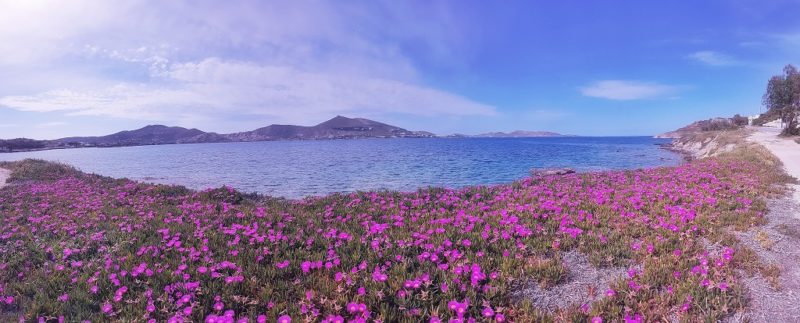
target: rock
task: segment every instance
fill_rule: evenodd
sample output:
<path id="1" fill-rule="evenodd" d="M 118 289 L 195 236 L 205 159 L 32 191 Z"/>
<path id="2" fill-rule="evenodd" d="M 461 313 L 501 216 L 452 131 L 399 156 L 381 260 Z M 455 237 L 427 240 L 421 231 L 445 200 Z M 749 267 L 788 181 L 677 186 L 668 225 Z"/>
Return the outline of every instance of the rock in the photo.
<path id="1" fill-rule="evenodd" d="M 549 176 L 558 175 L 563 175 L 575 173 L 575 170 L 570 168 L 547 168 L 539 169 L 535 168 L 531 170 L 531 175 L 535 177 Z"/>

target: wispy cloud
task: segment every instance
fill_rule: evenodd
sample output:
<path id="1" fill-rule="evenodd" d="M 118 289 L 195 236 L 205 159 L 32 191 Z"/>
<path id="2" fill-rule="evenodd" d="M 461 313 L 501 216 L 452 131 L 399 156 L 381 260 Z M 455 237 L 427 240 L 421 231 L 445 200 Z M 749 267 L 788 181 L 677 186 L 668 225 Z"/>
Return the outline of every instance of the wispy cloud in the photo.
<path id="1" fill-rule="evenodd" d="M 64 111 L 73 114 L 100 115 L 146 119 L 179 119 L 194 115 L 230 114 L 270 116 L 275 120 L 301 122 L 311 116 L 359 113 L 369 115 L 396 113 L 426 116 L 455 115 L 495 115 L 495 108 L 478 103 L 457 95 L 400 81 L 363 76 L 304 71 L 288 66 L 276 66 L 234 61 L 226 61 L 213 58 L 200 61 L 172 65 L 169 70 L 162 74 L 158 85 L 124 83 L 94 91 L 54 90 L 31 96 L 8 96 L 0 98 L 0 105 L 27 111 L 51 112 Z"/>
<path id="2" fill-rule="evenodd" d="M 615 100 L 635 100 L 663 98 L 674 94 L 678 91 L 678 87 L 656 83 L 625 80 L 603 80 L 584 87 L 580 88 L 581 93 L 585 96 Z"/>
<path id="3" fill-rule="evenodd" d="M 707 65 L 714 66 L 728 66 L 737 65 L 741 64 L 741 62 L 728 55 L 714 51 L 706 50 L 704 51 L 700 51 L 687 55 L 687 58 L 694 61 Z"/>
<path id="4" fill-rule="evenodd" d="M 154 6 L 136 1 L 125 1 L 112 5 L 104 1 L 78 0 L 74 3 L 9 2 L 0 14 L 0 68 L 13 68 L 27 75 L 26 79 L 0 78 L 0 106 L 25 111 L 55 112 L 154 120 L 167 123 L 190 119 L 224 120 L 244 115 L 263 116 L 271 122 L 291 122 L 303 124 L 336 114 L 367 116 L 394 114 L 437 116 L 494 115 L 497 108 L 425 84 L 409 58 L 398 49 L 398 37 L 430 45 L 432 56 L 448 61 L 458 27 L 431 34 L 408 18 L 419 13 L 412 10 L 396 10 L 391 3 L 357 6 L 319 2 L 264 3 L 234 2 L 221 6 L 214 2 L 176 1 L 166 6 Z M 432 10 L 425 13 L 433 21 L 446 20 L 447 10 Z"/>

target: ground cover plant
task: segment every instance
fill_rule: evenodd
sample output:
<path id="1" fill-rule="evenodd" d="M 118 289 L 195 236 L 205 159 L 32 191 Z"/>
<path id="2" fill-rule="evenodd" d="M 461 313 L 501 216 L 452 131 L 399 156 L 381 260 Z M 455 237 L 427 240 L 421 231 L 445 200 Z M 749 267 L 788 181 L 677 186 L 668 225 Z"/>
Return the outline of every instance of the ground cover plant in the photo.
<path id="1" fill-rule="evenodd" d="M 167 321 L 246 322 L 479 321 L 602 321 L 717 320 L 747 305 L 737 273 L 743 270 L 757 275 L 761 269 L 756 258 L 725 230 L 732 228 L 742 230 L 761 223 L 765 208 L 764 197 L 781 192 L 774 184 L 786 181 L 774 160 L 748 149 L 675 167 L 529 178 L 505 185 L 446 189 L 432 188 L 411 192 L 361 192 L 291 200 L 245 195 L 227 187 L 197 192 L 177 186 L 156 185 L 84 174 L 62 165 L 30 160 L 0 165 L 13 171 L 12 185 L 0 190 L 0 319 L 32 321 Z M 621 266 L 630 269 L 590 303 L 546 312 L 513 294 L 527 284 L 538 284 L 544 288 L 562 283 L 570 269 L 560 261 L 565 252 L 580 252 L 596 267 Z"/>

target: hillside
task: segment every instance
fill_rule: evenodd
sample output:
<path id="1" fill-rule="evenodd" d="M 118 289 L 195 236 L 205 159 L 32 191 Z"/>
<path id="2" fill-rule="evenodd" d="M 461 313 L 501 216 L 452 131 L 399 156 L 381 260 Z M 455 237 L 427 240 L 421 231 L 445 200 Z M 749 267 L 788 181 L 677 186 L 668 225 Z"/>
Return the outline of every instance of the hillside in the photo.
<path id="1" fill-rule="evenodd" d="M 412 137 L 416 138 L 435 137 L 433 133 L 421 131 L 411 131 L 398 127 L 375 121 L 361 118 L 350 118 L 338 116 L 314 126 L 280 125 L 275 124 L 249 131 L 227 134 L 223 134 L 179 127 L 170 127 L 162 125 L 150 125 L 137 130 L 123 131 L 106 136 L 74 137 L 63 138 L 53 141 L 49 146 L 50 148 L 65 147 L 96 146 L 101 147 L 192 143 L 237 142 L 287 140 L 353 139 L 358 138 L 405 138 Z"/>
<path id="2" fill-rule="evenodd" d="M 739 116 L 738 114 L 730 118 L 724 118 L 720 117 L 704 120 L 696 121 L 688 125 L 672 131 L 653 136 L 656 138 L 661 138 L 676 139 L 684 137 L 688 134 L 703 132 L 725 130 L 736 130 L 748 124 L 749 120 L 745 117 Z"/>
<path id="3" fill-rule="evenodd" d="M 361 118 L 349 118 L 341 116 L 338 116 L 314 126 L 276 125 L 271 125 L 251 131 L 224 135 L 232 141 L 264 141 L 268 140 L 339 139 L 370 138 L 403 138 L 412 137 L 416 138 L 435 137 L 432 133 L 420 131 L 412 131 L 375 121 Z"/>
<path id="4" fill-rule="evenodd" d="M 108 147 L 171 144 L 200 143 L 299 140 L 352 139 L 371 138 L 427 138 L 438 137 L 434 134 L 426 131 L 413 131 L 376 121 L 362 118 L 350 118 L 342 116 L 338 116 L 313 126 L 285 125 L 274 124 L 250 131 L 225 134 L 206 132 L 195 128 L 189 129 L 183 127 L 159 125 L 149 125 L 139 129 L 123 131 L 103 136 L 68 137 L 54 140 L 34 140 L 21 138 L 13 140 L 0 141 L 0 152 L 65 148 L 92 147 Z M 558 133 L 543 131 L 526 131 L 519 130 L 508 133 L 502 132 L 491 132 L 473 136 L 461 135 L 447 136 L 452 137 L 520 138 L 531 137 L 553 137 L 566 136 Z"/>
<path id="5" fill-rule="evenodd" d="M 189 140 L 193 138 L 207 133 L 197 129 L 188 129 L 181 127 L 169 127 L 161 125 L 150 125 L 136 130 L 124 131 L 104 136 L 80 137 L 69 137 L 56 140 L 61 143 L 79 143 L 83 145 L 102 146 L 123 146 L 142 145 L 165 144 L 173 144 Z"/>

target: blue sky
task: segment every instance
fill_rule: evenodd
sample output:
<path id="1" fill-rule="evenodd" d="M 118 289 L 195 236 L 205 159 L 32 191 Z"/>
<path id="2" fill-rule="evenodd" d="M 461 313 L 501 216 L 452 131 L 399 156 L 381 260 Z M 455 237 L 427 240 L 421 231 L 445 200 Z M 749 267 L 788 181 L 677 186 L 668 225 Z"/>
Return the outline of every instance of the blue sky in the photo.
<path id="1" fill-rule="evenodd" d="M 736 114 L 755 114 L 762 111 L 760 100 L 769 76 L 779 73 L 784 64 L 800 63 L 800 2 L 796 1 L 439 1 L 63 1 L 0 1 L 0 138 L 25 137 L 47 139 L 76 135 L 100 135 L 151 124 L 177 125 L 218 132 L 244 131 L 274 123 L 312 125 L 337 115 L 371 118 L 415 130 L 428 130 L 439 134 L 521 130 L 544 130 L 583 135 L 649 135 L 671 130 L 698 119 Z"/>

